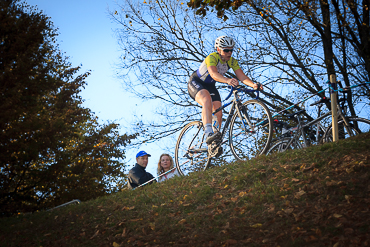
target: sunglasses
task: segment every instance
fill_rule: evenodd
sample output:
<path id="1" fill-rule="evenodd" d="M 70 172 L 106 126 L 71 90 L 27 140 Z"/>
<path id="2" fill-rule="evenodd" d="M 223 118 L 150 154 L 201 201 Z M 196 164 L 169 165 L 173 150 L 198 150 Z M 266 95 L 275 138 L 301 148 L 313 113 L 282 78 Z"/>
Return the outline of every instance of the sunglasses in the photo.
<path id="1" fill-rule="evenodd" d="M 233 49 L 223 49 L 223 50 L 225 53 L 232 52 L 233 52 Z"/>

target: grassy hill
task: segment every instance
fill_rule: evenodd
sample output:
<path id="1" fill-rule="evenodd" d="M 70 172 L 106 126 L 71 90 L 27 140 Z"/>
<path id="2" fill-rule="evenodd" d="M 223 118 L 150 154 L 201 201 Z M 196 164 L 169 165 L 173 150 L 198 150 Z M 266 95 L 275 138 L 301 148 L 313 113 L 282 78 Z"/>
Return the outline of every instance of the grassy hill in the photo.
<path id="1" fill-rule="evenodd" d="M 370 133 L 356 137 L 334 143 L 268 156 L 262 156 L 250 161 L 229 164 L 187 177 L 175 178 L 171 180 L 132 191 L 126 191 L 98 199 L 45 212 L 0 219 L 0 246 L 192 246 L 370 246 Z"/>

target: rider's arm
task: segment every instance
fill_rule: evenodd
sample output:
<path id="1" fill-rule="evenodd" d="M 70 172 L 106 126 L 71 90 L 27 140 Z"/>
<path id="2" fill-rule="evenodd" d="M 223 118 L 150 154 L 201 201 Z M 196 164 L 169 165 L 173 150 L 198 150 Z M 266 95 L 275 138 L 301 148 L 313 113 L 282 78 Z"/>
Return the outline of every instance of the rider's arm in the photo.
<path id="1" fill-rule="evenodd" d="M 239 85 L 239 82 L 234 78 L 229 78 L 225 77 L 219 73 L 216 66 L 208 66 L 208 68 L 207 68 L 210 75 L 214 80 L 219 82 L 228 84 L 229 85 L 234 86 L 234 87 Z"/>
<path id="2" fill-rule="evenodd" d="M 258 87 L 256 83 L 253 83 L 251 79 L 246 75 L 245 74 L 242 70 L 243 69 L 239 69 L 235 71 L 235 73 L 238 79 L 244 83 L 246 85 L 251 87 L 255 89 L 257 89 L 257 87 Z M 260 87 L 261 91 L 262 89 L 262 84 Z"/>

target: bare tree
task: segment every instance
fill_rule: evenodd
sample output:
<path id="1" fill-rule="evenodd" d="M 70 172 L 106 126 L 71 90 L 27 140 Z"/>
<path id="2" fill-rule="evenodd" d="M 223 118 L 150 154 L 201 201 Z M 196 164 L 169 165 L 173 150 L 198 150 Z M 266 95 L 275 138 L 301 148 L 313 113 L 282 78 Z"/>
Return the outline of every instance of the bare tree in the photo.
<path id="1" fill-rule="evenodd" d="M 232 20 L 233 26 L 245 31 L 245 35 L 249 40 L 249 64 L 254 67 L 259 66 L 275 73 L 269 75 L 270 82 L 281 83 L 286 86 L 291 86 L 290 82 L 302 89 L 301 93 L 305 94 L 319 91 L 325 86 L 321 81 L 327 81 L 330 75 L 336 73 L 343 86 L 351 86 L 370 81 L 370 55 L 369 1 L 298 1 L 294 0 L 280 1 L 249 1 L 245 2 L 235 1 L 226 2 L 217 0 L 210 3 L 200 0 L 192 0 L 187 4 L 198 10 L 198 14 L 204 15 L 215 7 L 219 17 Z M 368 103 L 369 97 L 369 85 L 360 87 L 355 94 L 349 94 L 348 101 L 352 114 L 356 114 L 355 106 L 363 99 Z"/>
<path id="2" fill-rule="evenodd" d="M 196 15 L 194 11 L 187 9 L 184 3 L 176 0 L 148 1 L 140 2 L 124 0 L 118 7 L 110 12 L 112 19 L 123 26 L 116 32 L 122 50 L 120 74 L 126 89 L 145 100 L 162 102 L 156 113 L 159 117 L 153 122 L 147 122 L 143 119 L 138 119 L 135 130 L 145 134 L 146 141 L 152 141 L 169 136 L 173 136 L 183 125 L 191 120 L 200 118 L 200 108 L 187 94 L 187 81 L 192 72 L 197 69 L 206 56 L 214 51 L 213 44 L 216 37 L 226 34 L 233 37 L 237 42 L 237 49 L 233 54 L 239 61 L 244 71 L 255 81 L 265 84 L 263 100 L 275 113 L 297 102 L 309 94 L 313 94 L 327 87 L 326 83 L 330 73 L 336 72 L 340 80 L 347 86 L 361 83 L 369 80 L 367 46 L 363 45 L 366 34 L 355 27 L 349 16 L 356 16 L 350 7 L 351 14 L 345 9 L 345 18 L 343 17 L 344 2 L 333 4 L 328 2 L 310 1 L 306 2 L 294 1 L 269 1 L 268 4 L 262 1 L 250 1 L 246 4 L 242 4 L 233 10 L 224 9 L 223 14 L 227 14 L 227 20 L 218 18 L 209 8 L 206 16 Z M 362 91 L 349 100 L 352 105 L 351 112 L 356 113 L 355 105 L 361 100 L 369 101 L 362 96 L 368 95 L 368 87 L 363 87 Z M 199 7 L 206 11 L 209 6 L 201 1 L 193 1 L 195 7 Z M 356 19 L 361 23 L 365 13 Z M 299 109 L 306 104 L 295 105 Z M 360 38 L 360 31 L 364 37 Z M 229 72 L 230 77 L 235 76 Z"/>

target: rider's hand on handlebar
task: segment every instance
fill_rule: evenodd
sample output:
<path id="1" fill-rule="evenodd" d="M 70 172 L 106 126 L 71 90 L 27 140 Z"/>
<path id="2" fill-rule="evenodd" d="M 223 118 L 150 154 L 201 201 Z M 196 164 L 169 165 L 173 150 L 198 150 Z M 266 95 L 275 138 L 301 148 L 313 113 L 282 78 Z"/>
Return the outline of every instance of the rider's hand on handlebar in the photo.
<path id="1" fill-rule="evenodd" d="M 259 83 L 254 83 L 253 88 L 253 89 L 257 90 L 257 89 L 262 91 L 263 89 L 263 85 Z"/>
<path id="2" fill-rule="evenodd" d="M 231 78 L 226 81 L 228 85 L 233 86 L 231 87 L 235 87 L 239 85 L 239 84 L 238 80 L 234 78 Z"/>

